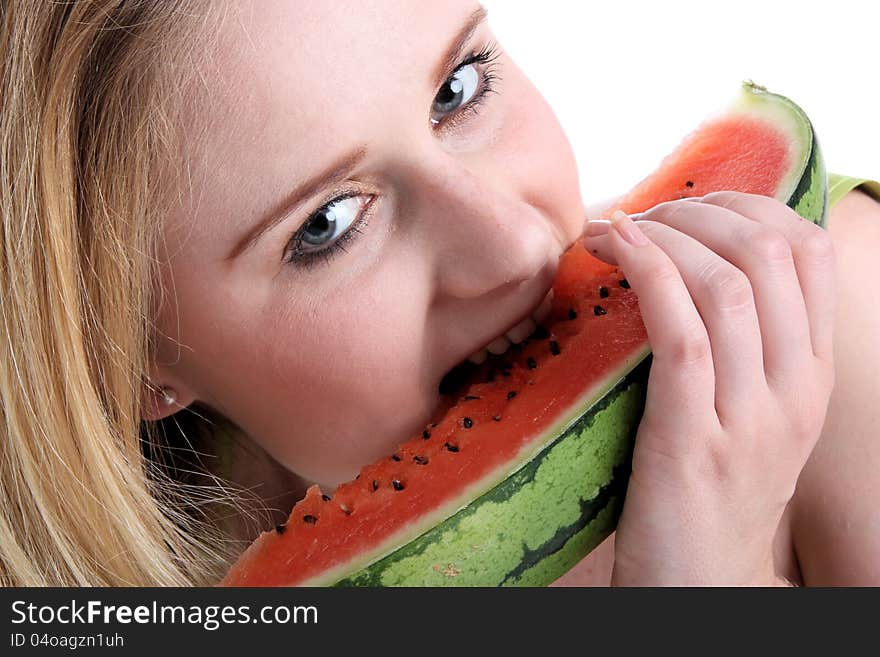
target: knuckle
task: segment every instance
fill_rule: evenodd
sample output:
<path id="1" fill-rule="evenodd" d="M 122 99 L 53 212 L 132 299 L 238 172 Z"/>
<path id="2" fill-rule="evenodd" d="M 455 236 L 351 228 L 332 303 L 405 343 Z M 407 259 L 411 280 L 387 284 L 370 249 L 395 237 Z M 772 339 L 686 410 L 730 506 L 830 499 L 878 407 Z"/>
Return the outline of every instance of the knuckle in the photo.
<path id="1" fill-rule="evenodd" d="M 792 260 L 792 251 L 791 246 L 786 238 L 778 231 L 771 229 L 763 229 L 756 231 L 751 240 L 750 250 L 763 262 L 772 264 L 787 263 Z"/>
<path id="2" fill-rule="evenodd" d="M 673 260 L 660 249 L 658 247 L 655 251 L 655 256 L 650 259 L 650 263 L 647 265 L 648 273 L 652 278 L 654 282 L 662 285 L 676 283 L 680 280 L 681 275 Z M 645 231 L 649 233 L 649 240 L 651 231 Z"/>
<path id="3" fill-rule="evenodd" d="M 818 438 L 824 424 L 830 400 L 834 379 L 833 367 L 828 367 L 823 363 L 812 371 L 810 380 L 792 386 L 787 396 L 788 402 L 783 404 L 786 409 L 787 420 L 794 439 L 800 443 L 806 442 L 811 443 Z"/>
<path id="4" fill-rule="evenodd" d="M 650 218 L 654 220 L 654 223 L 666 226 L 675 223 L 675 219 L 680 215 L 687 216 L 687 214 L 695 211 L 694 199 L 676 199 L 662 202 L 652 207 L 644 214 L 644 218 Z M 699 211 L 698 206 L 696 211 Z"/>
<path id="5" fill-rule="evenodd" d="M 723 310 L 749 308 L 754 302 L 752 286 L 746 275 L 739 269 L 723 261 L 715 261 L 710 265 L 705 267 L 701 276 L 705 290 L 715 306 Z"/>
<path id="6" fill-rule="evenodd" d="M 800 251 L 808 258 L 814 261 L 822 263 L 828 263 L 833 261 L 835 256 L 833 241 L 829 233 L 825 230 L 818 227 L 812 227 L 815 229 L 808 229 L 803 236 L 800 243 Z"/>
<path id="7" fill-rule="evenodd" d="M 673 363 L 679 365 L 699 365 L 711 361 L 711 347 L 709 339 L 704 327 L 702 325 L 688 327 L 670 347 L 669 356 Z"/>
<path id="8" fill-rule="evenodd" d="M 741 197 L 741 193 L 728 190 L 723 190 L 721 191 L 716 191 L 705 195 L 701 198 L 701 202 L 709 203 L 726 208 L 737 203 Z"/>

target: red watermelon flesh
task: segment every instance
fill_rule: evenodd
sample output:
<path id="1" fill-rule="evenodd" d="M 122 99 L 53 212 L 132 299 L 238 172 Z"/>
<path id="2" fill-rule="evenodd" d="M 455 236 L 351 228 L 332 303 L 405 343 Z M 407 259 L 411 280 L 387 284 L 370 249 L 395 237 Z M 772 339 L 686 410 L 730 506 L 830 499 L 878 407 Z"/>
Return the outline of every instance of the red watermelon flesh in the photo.
<path id="1" fill-rule="evenodd" d="M 784 175 L 789 169 L 791 156 L 788 137 L 773 124 L 761 122 L 745 116 L 721 117 L 705 126 L 685 140 L 674 153 L 665 159 L 660 169 L 617 201 L 616 208 L 610 208 L 603 216 L 607 218 L 617 207 L 628 213 L 640 212 L 662 202 L 704 195 L 712 191 L 729 190 L 772 196 L 779 190 Z"/>
<path id="2" fill-rule="evenodd" d="M 437 562 L 408 578 L 386 579 L 383 574 L 413 541 L 436 542 L 430 530 L 473 512 L 480 504 L 511 505 L 509 494 L 493 496 L 493 488 L 510 479 L 548 446 L 564 438 L 573 417 L 581 415 L 650 353 L 636 298 L 620 271 L 592 257 L 578 242 L 562 255 L 554 289 L 553 309 L 541 327 L 524 343 L 472 370 L 466 383 L 439 408 L 434 419 L 393 454 L 363 468 L 358 476 L 326 496 L 314 485 L 292 511 L 286 523 L 260 535 L 233 566 L 221 584 L 235 586 L 254 586 L 345 583 L 395 583 L 411 584 L 440 583 L 495 585 L 509 581 L 484 566 L 469 580 L 461 565 L 472 558 L 472 550 L 453 567 Z M 812 141 L 792 143 L 796 130 L 757 114 L 734 112 L 703 125 L 663 162 L 659 170 L 620 199 L 606 214 L 619 207 L 632 214 L 664 201 L 729 189 L 780 197 L 790 202 L 819 154 Z M 551 570 L 541 574 L 543 584 L 562 574 Z M 528 543 L 527 535 L 500 539 Z M 782 98 L 748 86 L 747 92 Z M 611 528 L 583 549 L 589 551 Z"/>

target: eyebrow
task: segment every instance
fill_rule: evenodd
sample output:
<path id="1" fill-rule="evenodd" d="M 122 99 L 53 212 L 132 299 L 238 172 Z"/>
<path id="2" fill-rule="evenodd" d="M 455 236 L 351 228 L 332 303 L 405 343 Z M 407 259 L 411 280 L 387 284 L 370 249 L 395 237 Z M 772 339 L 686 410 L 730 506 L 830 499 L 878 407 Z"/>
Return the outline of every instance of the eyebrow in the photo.
<path id="1" fill-rule="evenodd" d="M 302 203 L 337 180 L 344 178 L 360 163 L 367 154 L 366 146 L 359 146 L 344 155 L 325 169 L 309 179 L 294 191 L 292 195 L 286 198 L 277 206 L 268 212 L 266 216 L 242 237 L 226 258 L 230 262 L 249 249 L 266 233 L 270 231 L 288 216 Z"/>
<path id="2" fill-rule="evenodd" d="M 461 58 L 466 45 L 480 25 L 487 19 L 488 11 L 481 5 L 469 15 L 462 27 L 453 39 L 440 61 L 432 80 L 433 88 L 437 88 L 444 83 L 449 76 L 453 73 Z"/>
<path id="3" fill-rule="evenodd" d="M 323 170 L 310 178 L 274 208 L 239 240 L 224 260 L 232 261 L 254 246 L 259 239 L 288 217 L 297 207 L 323 189 L 348 176 L 367 155 L 367 148 L 362 145 L 348 152 Z M 480 24 L 486 20 L 488 11 L 481 5 L 470 14 L 446 50 L 434 72 L 432 83 L 434 88 L 439 88 L 452 73 L 459 62 L 467 44 Z"/>

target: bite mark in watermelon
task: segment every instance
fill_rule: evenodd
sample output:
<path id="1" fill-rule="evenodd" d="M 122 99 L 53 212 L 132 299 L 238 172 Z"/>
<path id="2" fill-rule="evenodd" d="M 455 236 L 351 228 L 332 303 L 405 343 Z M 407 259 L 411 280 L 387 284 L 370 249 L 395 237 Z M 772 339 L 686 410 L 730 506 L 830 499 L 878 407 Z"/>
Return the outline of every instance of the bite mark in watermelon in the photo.
<path id="1" fill-rule="evenodd" d="M 547 585 L 565 573 L 613 531 L 622 506 L 635 432 L 643 411 L 651 357 L 636 297 L 619 270 L 590 256 L 578 242 L 563 254 L 554 286 L 553 308 L 547 318 L 529 340 L 474 369 L 458 397 L 445 405 L 443 414 L 388 457 L 364 467 L 356 479 L 340 485 L 329 497 L 313 485 L 292 511 L 286 524 L 263 534 L 241 555 L 221 584 L 235 586 L 298 585 Z M 701 125 L 656 170 L 606 212 L 619 208 L 634 214 L 662 202 L 727 189 L 772 196 L 787 203 L 806 218 L 824 227 L 827 213 L 827 181 L 821 154 L 809 120 L 797 104 L 748 82 L 736 103 L 724 114 Z"/>

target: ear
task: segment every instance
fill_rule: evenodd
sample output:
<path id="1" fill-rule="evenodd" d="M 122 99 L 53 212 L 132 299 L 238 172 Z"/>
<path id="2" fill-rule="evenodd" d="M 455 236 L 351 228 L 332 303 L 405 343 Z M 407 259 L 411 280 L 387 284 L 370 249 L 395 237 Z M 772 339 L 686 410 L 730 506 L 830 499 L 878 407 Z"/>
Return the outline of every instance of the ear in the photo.
<path id="1" fill-rule="evenodd" d="M 160 383 L 154 379 L 142 382 L 141 391 L 141 418 L 146 421 L 156 421 L 171 415 L 193 403 L 195 397 L 189 390 L 172 382 L 165 384 Z"/>

